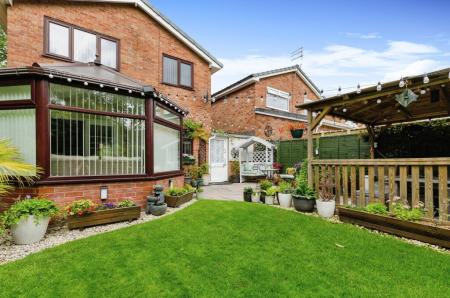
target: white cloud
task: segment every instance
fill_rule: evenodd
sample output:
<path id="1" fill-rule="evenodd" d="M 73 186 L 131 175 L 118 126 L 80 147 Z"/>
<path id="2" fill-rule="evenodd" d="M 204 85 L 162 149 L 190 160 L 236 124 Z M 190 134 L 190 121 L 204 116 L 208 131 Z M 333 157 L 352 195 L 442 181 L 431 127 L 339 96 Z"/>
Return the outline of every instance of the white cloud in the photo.
<path id="1" fill-rule="evenodd" d="M 450 57 L 433 46 L 405 41 L 390 41 L 385 44 L 385 48 L 378 51 L 340 44 L 330 45 L 319 51 L 305 51 L 304 59 L 302 63 L 302 68 L 321 89 L 328 90 L 335 90 L 340 86 L 344 88 L 358 85 L 375 84 L 379 81 L 384 82 L 397 79 L 403 76 L 415 75 L 450 66 Z M 226 86 L 252 73 L 294 65 L 301 61 L 291 61 L 289 55 L 283 56 L 267 56 L 261 55 L 248 55 L 236 58 L 226 58 L 218 59 L 225 64 L 223 69 L 213 76 L 213 91 L 217 91 Z"/>
<path id="2" fill-rule="evenodd" d="M 382 36 L 378 33 L 376 32 L 364 33 L 366 34 L 361 33 L 349 32 L 345 32 L 344 34 L 349 37 L 357 38 L 362 39 L 380 39 L 381 37 Z"/>

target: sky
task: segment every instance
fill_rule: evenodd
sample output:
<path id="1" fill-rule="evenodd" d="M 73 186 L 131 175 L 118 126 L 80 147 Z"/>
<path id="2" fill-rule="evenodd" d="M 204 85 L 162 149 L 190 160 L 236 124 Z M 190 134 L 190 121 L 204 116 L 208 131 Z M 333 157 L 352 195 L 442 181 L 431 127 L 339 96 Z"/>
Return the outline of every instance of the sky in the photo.
<path id="1" fill-rule="evenodd" d="M 354 90 L 357 85 L 366 86 L 398 79 L 404 76 L 421 74 L 444 68 L 450 67 L 450 1 L 440 0 L 378 1 L 342 1 L 240 0 L 198 0 L 194 1 L 168 0 L 152 0 L 151 3 L 223 63 L 225 67 L 212 76 L 212 91 L 216 91 L 252 73 L 300 64 L 303 70 L 326 95 L 335 95 L 340 86 L 344 92 Z M 305 57 L 293 61 L 290 54 L 302 46 Z"/>

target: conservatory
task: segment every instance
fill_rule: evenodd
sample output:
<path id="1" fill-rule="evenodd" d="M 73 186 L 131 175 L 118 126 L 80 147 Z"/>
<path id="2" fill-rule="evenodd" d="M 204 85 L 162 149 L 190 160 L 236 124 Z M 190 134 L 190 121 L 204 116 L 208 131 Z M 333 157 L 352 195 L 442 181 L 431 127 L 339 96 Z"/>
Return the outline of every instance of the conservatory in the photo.
<path id="1" fill-rule="evenodd" d="M 42 66 L 36 64 L 25 68 L 6 68 L 0 70 L 0 139 L 9 139 L 14 146 L 18 148 L 27 162 L 39 166 L 42 171 L 35 188 L 44 185 L 58 185 L 70 183 L 98 183 L 103 185 L 114 182 L 158 180 L 182 176 L 181 163 L 182 117 L 187 113 L 182 108 L 156 92 L 153 87 L 144 85 L 109 68 L 92 64 L 79 64 Z"/>

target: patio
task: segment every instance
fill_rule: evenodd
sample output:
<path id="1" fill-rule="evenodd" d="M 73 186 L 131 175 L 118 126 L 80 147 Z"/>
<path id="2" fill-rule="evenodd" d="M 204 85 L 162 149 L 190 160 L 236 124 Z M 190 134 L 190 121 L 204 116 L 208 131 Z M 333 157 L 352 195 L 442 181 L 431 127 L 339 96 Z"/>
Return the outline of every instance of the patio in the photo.
<path id="1" fill-rule="evenodd" d="M 245 187 L 250 187 L 255 188 L 257 184 L 255 183 L 233 183 L 231 184 L 211 184 L 203 188 L 203 192 L 199 193 L 199 197 L 203 199 L 218 200 L 226 200 L 239 201 L 243 201 L 243 192 Z"/>

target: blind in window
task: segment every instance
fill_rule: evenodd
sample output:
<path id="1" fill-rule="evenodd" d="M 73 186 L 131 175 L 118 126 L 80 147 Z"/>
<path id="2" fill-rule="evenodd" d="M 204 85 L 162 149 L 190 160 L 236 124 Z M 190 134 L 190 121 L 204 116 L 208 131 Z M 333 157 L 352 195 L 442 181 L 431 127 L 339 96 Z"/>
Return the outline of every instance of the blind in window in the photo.
<path id="1" fill-rule="evenodd" d="M 184 63 L 180 63 L 180 85 L 188 87 L 192 87 L 192 65 Z"/>
<path id="2" fill-rule="evenodd" d="M 163 82 L 166 83 L 176 85 L 178 84 L 178 61 L 174 59 L 166 57 L 163 57 Z"/>

